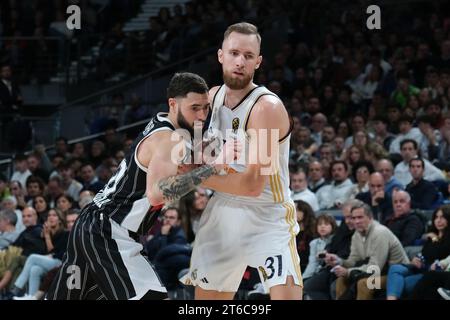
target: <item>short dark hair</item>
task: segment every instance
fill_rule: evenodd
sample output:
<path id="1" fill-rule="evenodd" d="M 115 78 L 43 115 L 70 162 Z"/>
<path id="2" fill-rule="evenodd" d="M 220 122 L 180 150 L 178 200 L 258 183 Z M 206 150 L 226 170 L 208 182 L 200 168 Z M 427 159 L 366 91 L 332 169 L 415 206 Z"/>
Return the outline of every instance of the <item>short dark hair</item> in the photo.
<path id="1" fill-rule="evenodd" d="M 330 165 L 330 175 L 332 170 L 332 169 L 334 165 L 338 164 L 342 164 L 347 172 L 348 170 L 348 165 L 346 161 L 342 160 L 337 160 L 333 161 Z"/>
<path id="2" fill-rule="evenodd" d="M 16 162 L 23 161 L 27 161 L 27 156 L 24 154 L 18 154 L 14 157 L 14 161 Z"/>
<path id="3" fill-rule="evenodd" d="M 400 142 L 400 149 L 403 148 L 404 144 L 408 143 L 412 143 L 413 145 L 415 150 L 419 149 L 418 148 L 418 144 L 415 140 L 411 139 L 405 139 Z"/>
<path id="4" fill-rule="evenodd" d="M 208 92 L 208 87 L 204 79 L 201 77 L 199 75 L 187 72 L 181 73 L 176 73 L 172 78 L 167 89 L 167 98 L 185 97 L 191 92 L 203 94 Z"/>
<path id="5" fill-rule="evenodd" d="M 430 126 L 433 122 L 432 118 L 430 117 L 432 116 L 427 115 L 423 115 L 417 118 L 417 122 L 418 124 L 423 123 L 430 124 Z"/>
<path id="6" fill-rule="evenodd" d="M 424 160 L 420 157 L 416 157 L 412 158 L 409 162 L 409 167 L 411 167 L 412 162 L 415 161 L 420 161 L 422 165 L 422 168 L 425 169 L 425 164 Z"/>
<path id="7" fill-rule="evenodd" d="M 403 122 L 407 122 L 411 124 L 413 124 L 414 120 L 415 119 L 410 116 L 406 114 L 405 114 L 401 116 L 398 121 L 399 123 Z"/>

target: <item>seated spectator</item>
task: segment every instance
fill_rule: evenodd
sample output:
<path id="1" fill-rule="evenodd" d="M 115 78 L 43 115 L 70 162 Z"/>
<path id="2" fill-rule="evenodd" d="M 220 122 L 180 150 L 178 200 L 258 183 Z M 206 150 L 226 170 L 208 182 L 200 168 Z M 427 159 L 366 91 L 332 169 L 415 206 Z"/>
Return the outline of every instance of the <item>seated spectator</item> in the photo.
<path id="1" fill-rule="evenodd" d="M 369 191 L 361 193 L 356 196 L 356 199 L 360 200 L 369 205 L 372 210 L 374 217 L 374 219 L 382 223 L 384 221 L 392 215 L 392 201 L 390 196 L 385 192 L 384 181 L 383 177 L 380 173 L 376 172 L 370 175 L 369 182 Z"/>
<path id="2" fill-rule="evenodd" d="M 199 228 L 200 219 L 203 212 L 209 200 L 209 197 L 206 189 L 201 188 L 197 188 L 196 190 L 188 194 L 180 199 L 179 211 L 181 218 L 182 227 L 187 238 L 188 243 L 193 244 L 197 232 Z"/>
<path id="3" fill-rule="evenodd" d="M 103 183 L 99 181 L 98 177 L 96 176 L 93 164 L 89 163 L 85 163 L 81 166 L 80 170 L 81 172 L 81 182 L 83 186 L 83 190 L 88 190 L 94 192 L 94 194 L 98 193 L 104 186 L 104 184 Z"/>
<path id="4" fill-rule="evenodd" d="M 441 294 L 443 288 L 447 290 L 450 289 L 450 254 L 447 258 L 434 262 L 430 267 L 430 271 L 425 272 L 422 277 L 417 283 L 414 287 L 410 298 L 413 300 L 439 300 L 442 296 L 442 298 L 446 298 Z"/>
<path id="5" fill-rule="evenodd" d="M 428 181 L 423 178 L 424 174 L 424 168 L 425 164 L 423 158 L 412 158 L 409 163 L 410 172 L 413 179 L 411 183 L 407 185 L 406 190 L 410 195 L 412 199 L 411 203 L 411 207 L 414 209 L 430 210 L 433 206 L 436 201 L 439 197 L 438 192 L 434 184 Z"/>
<path id="6" fill-rule="evenodd" d="M 75 202 L 72 197 L 71 197 L 67 195 L 63 194 L 56 199 L 56 208 L 60 210 L 63 215 L 63 217 L 65 217 L 68 211 L 74 207 Z"/>
<path id="7" fill-rule="evenodd" d="M 13 210 L 9 209 L 4 209 L 0 211 L 0 250 L 4 249 L 13 243 L 19 236 L 20 232 L 16 230 L 17 216 Z"/>
<path id="8" fill-rule="evenodd" d="M 17 247 L 21 249 L 21 255 L 13 258 L 7 267 L 3 275 L 0 279 L 0 291 L 6 288 L 9 292 L 9 284 L 14 281 L 22 269 L 28 256 L 33 253 L 40 254 L 45 254 L 45 242 L 41 236 L 42 226 L 37 223 L 38 217 L 36 211 L 32 208 L 28 207 L 23 210 L 23 215 L 22 219 L 26 228 L 11 245 L 12 246 Z"/>
<path id="9" fill-rule="evenodd" d="M 14 181 L 11 181 L 9 186 L 11 193 L 12 196 L 14 196 L 17 202 L 17 208 L 21 210 L 28 206 L 25 200 L 25 191 L 22 184 L 18 181 L 12 180 Z"/>
<path id="10" fill-rule="evenodd" d="M 9 209 L 13 210 L 16 214 L 17 218 L 17 221 L 15 227 L 17 232 L 21 232 L 25 230 L 25 226 L 23 225 L 22 218 L 22 214 L 21 210 L 17 209 L 17 202 L 14 196 L 9 196 L 4 199 L 1 203 L 0 209 Z"/>
<path id="11" fill-rule="evenodd" d="M 291 182 L 290 186 L 291 190 L 291 197 L 294 201 L 298 200 L 302 200 L 308 203 L 314 211 L 318 211 L 319 207 L 316 195 L 307 188 L 307 182 L 306 175 L 304 171 L 300 171 L 291 174 Z"/>
<path id="12" fill-rule="evenodd" d="M 344 219 L 337 229 L 330 243 L 325 248 L 326 253 L 335 254 L 342 259 L 346 259 L 350 253 L 350 249 L 351 239 L 354 232 L 353 223 L 351 219 L 351 209 L 354 204 L 359 202 L 356 200 L 350 200 L 343 204 L 342 210 Z M 324 265 L 320 270 L 305 282 L 304 289 L 305 298 L 315 300 L 328 300 L 331 298 L 335 299 L 335 285 L 336 277 L 334 273 L 330 272 L 331 266 Z"/>
<path id="13" fill-rule="evenodd" d="M 333 179 L 332 183 L 323 187 L 319 189 L 316 194 L 319 202 L 320 209 L 324 209 L 339 208 L 343 203 L 349 199 L 350 194 L 352 187 L 352 183 L 350 179 L 348 179 L 348 166 L 346 162 L 342 161 L 334 161 L 331 165 L 330 171 Z"/>
<path id="14" fill-rule="evenodd" d="M 392 197 L 392 194 L 393 190 L 398 189 L 403 190 L 404 186 L 395 178 L 394 173 L 394 168 L 391 160 L 387 159 L 382 159 L 378 161 L 376 171 L 382 174 L 382 175 L 384 179 L 384 185 L 385 183 L 384 189 L 385 193 L 390 197 Z"/>
<path id="15" fill-rule="evenodd" d="M 326 182 L 324 178 L 323 166 L 322 165 L 319 161 L 313 161 L 309 164 L 308 173 L 308 186 L 311 191 L 316 194 L 319 189 L 325 185 L 326 185 Z"/>
<path id="16" fill-rule="evenodd" d="M 11 177 L 11 181 L 18 181 L 20 182 L 23 187 L 26 183 L 27 178 L 32 174 L 30 170 L 28 168 L 27 158 L 26 156 L 22 154 L 18 154 L 14 159 L 14 166 L 15 170 L 13 173 Z"/>
<path id="17" fill-rule="evenodd" d="M 33 153 L 29 155 L 28 156 L 27 160 L 28 166 L 28 168 L 34 177 L 35 176 L 40 177 L 43 181 L 47 182 L 49 178 L 49 172 L 43 168 L 41 166 L 41 157 L 37 154 Z"/>
<path id="18" fill-rule="evenodd" d="M 303 279 L 306 280 L 315 274 L 320 270 L 322 266 L 322 262 L 325 257 L 324 254 L 325 247 L 330 243 L 333 237 L 335 231 L 337 227 L 335 219 L 331 216 L 326 214 L 322 214 L 317 218 L 316 223 L 316 231 L 319 237 L 315 239 L 310 242 L 310 253 L 306 269 L 303 274 Z"/>
<path id="19" fill-rule="evenodd" d="M 68 239 L 68 232 L 64 229 L 65 221 L 58 209 L 51 209 L 48 214 L 48 217 L 43 229 L 42 235 L 45 240 L 47 255 L 32 254 L 27 259 L 24 267 L 14 284 L 14 288 L 10 291 L 14 294 L 13 300 L 26 300 L 33 299 L 33 295 L 38 291 L 40 282 L 43 275 L 52 269 L 61 265 L 63 256 L 66 250 Z M 22 298 L 20 295 L 24 290 L 28 283 L 28 291 Z"/>
<path id="20" fill-rule="evenodd" d="M 308 263 L 310 248 L 310 242 L 314 239 L 316 234 L 316 230 L 315 225 L 316 225 L 314 213 L 310 205 L 304 201 L 300 200 L 295 201 L 297 221 L 300 227 L 300 230 L 296 237 L 297 249 L 300 259 L 300 264 L 302 273 L 305 270 Z"/>
<path id="21" fill-rule="evenodd" d="M 358 161 L 352 168 L 352 174 L 354 183 L 350 194 L 350 198 L 355 198 L 357 194 L 369 191 L 369 177 L 374 171 L 373 167 L 371 163 L 367 161 Z"/>
<path id="22" fill-rule="evenodd" d="M 178 273 L 184 269 L 189 268 L 191 249 L 187 242 L 186 237 L 181 226 L 181 218 L 176 208 L 170 207 L 165 210 L 163 214 L 163 224 L 160 231 L 150 240 L 144 245 L 148 256 L 155 266 L 155 269 L 167 289 L 171 290 L 177 287 L 179 282 L 178 277 Z"/>
<path id="23" fill-rule="evenodd" d="M 394 211 L 392 216 L 383 222 L 398 238 L 404 247 L 413 245 L 416 240 L 420 238 L 424 231 L 425 227 L 420 217 L 411 211 L 411 196 L 405 191 L 400 190 L 398 191 L 394 191 L 392 202 Z"/>
<path id="24" fill-rule="evenodd" d="M 64 162 L 58 166 L 58 172 L 62 179 L 61 180 L 64 193 L 71 197 L 74 201 L 78 201 L 79 199 L 79 194 L 83 187 L 79 182 L 74 179 L 74 175 L 73 170 L 69 163 L 68 162 Z"/>
<path id="25" fill-rule="evenodd" d="M 11 195 L 11 193 L 8 186 L 8 181 L 4 175 L 0 173 L 0 202 L 6 197 Z"/>
<path id="26" fill-rule="evenodd" d="M 374 221 L 370 207 L 359 201 L 359 203 L 353 206 L 351 211 L 355 232 L 352 238 L 350 256 L 344 260 L 333 254 L 326 254 L 326 260 L 329 265 L 334 267 L 333 271 L 338 278 L 336 284 L 336 295 L 337 299 L 351 299 L 356 295 L 356 300 L 369 300 L 373 298 L 374 293 L 374 289 L 368 287 L 366 278 L 371 275 L 368 267 L 377 267 L 381 273 L 390 265 L 409 262 L 407 255 L 398 239 L 389 229 L 375 221 Z M 385 283 L 385 278 L 383 275 L 380 280 L 382 288 Z"/>
<path id="27" fill-rule="evenodd" d="M 409 161 L 414 158 L 418 157 L 418 143 L 414 140 L 410 139 L 406 139 L 401 142 L 401 154 L 403 161 L 397 164 L 394 171 L 395 176 L 402 185 L 406 186 L 411 182 L 412 178 L 409 168 Z M 424 175 L 424 179 L 433 182 L 439 180 L 445 180 L 445 177 L 441 170 L 436 167 L 428 161 L 429 160 L 424 159 L 425 166 Z"/>
<path id="28" fill-rule="evenodd" d="M 421 254 L 413 258 L 410 264 L 398 264 L 392 265 L 389 269 L 387 281 L 387 300 L 396 300 L 401 298 L 406 294 L 410 294 L 417 283 L 423 276 L 424 272 L 430 269 L 434 262 L 446 258 L 450 253 L 450 206 L 442 206 L 433 213 L 432 219 L 433 223 L 431 231 L 428 235 L 427 241 L 424 245 Z"/>
<path id="29" fill-rule="evenodd" d="M 47 193 L 49 197 L 49 206 L 54 209 L 57 205 L 57 200 L 60 196 L 64 195 L 64 190 L 62 185 L 62 181 L 61 177 L 58 175 L 51 178 L 50 179 L 47 186 Z"/>
<path id="30" fill-rule="evenodd" d="M 45 185 L 44 181 L 40 178 L 35 176 L 29 176 L 26 183 L 27 195 L 25 199 L 26 200 L 28 205 L 32 205 L 32 199 L 37 196 L 39 195 L 43 196 L 44 194 Z"/>
<path id="31" fill-rule="evenodd" d="M 39 195 L 33 198 L 32 207 L 35 209 L 38 216 L 38 223 L 43 225 L 47 219 L 49 207 L 48 200 L 43 196 Z"/>
<path id="32" fill-rule="evenodd" d="M 92 202 L 94 197 L 94 193 L 93 192 L 88 190 L 83 190 L 85 191 L 81 191 L 79 197 L 78 205 L 81 211 L 85 206 L 86 206 Z"/>
<path id="33" fill-rule="evenodd" d="M 413 123 L 414 119 L 409 116 L 405 115 L 399 118 L 399 125 L 400 133 L 392 142 L 389 149 L 389 153 L 393 154 L 401 152 L 401 142 L 407 139 L 413 140 L 420 144 L 421 144 L 424 137 L 419 129 L 413 127 Z"/>

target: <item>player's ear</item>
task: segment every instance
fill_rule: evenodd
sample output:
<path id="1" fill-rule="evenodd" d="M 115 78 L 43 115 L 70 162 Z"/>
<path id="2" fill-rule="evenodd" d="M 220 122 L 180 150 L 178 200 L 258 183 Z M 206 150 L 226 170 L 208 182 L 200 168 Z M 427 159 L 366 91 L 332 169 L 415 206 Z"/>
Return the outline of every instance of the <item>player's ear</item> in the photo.
<path id="1" fill-rule="evenodd" d="M 261 55 L 257 57 L 257 63 L 255 69 L 258 69 L 260 66 L 262 62 L 262 57 Z"/>
<path id="2" fill-rule="evenodd" d="M 223 61 L 223 51 L 222 49 L 218 49 L 217 56 L 218 54 L 218 60 L 222 65 Z"/>
<path id="3" fill-rule="evenodd" d="M 177 110 L 177 100 L 174 98 L 169 98 L 168 102 L 169 106 L 169 110 L 173 112 L 176 112 Z"/>

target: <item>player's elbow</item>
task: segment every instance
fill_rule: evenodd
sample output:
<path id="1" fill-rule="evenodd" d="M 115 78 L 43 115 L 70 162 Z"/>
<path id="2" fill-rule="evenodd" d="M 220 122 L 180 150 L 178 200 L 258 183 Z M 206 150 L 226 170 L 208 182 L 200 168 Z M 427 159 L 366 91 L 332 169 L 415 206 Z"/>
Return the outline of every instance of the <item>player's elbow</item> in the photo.
<path id="1" fill-rule="evenodd" d="M 146 196 L 151 206 L 158 206 L 164 203 L 164 200 L 162 196 L 159 192 L 155 192 L 154 190 L 151 190 L 146 192 Z"/>

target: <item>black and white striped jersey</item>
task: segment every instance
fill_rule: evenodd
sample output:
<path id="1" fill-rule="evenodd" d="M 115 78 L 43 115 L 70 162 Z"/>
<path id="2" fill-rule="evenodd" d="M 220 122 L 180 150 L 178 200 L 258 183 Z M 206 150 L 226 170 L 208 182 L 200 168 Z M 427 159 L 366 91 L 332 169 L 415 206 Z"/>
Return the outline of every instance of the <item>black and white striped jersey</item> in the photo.
<path id="1" fill-rule="evenodd" d="M 166 113 L 158 113 L 148 124 L 143 132 L 141 132 L 132 145 L 131 150 L 121 162 L 114 176 L 113 175 L 105 186 L 95 197 L 93 201 L 95 205 L 99 208 L 100 212 L 130 231 L 140 234 L 145 234 L 153 224 L 162 206 L 152 208 L 146 196 L 146 181 L 147 169 L 140 164 L 137 159 L 137 151 L 140 144 L 153 133 L 166 130 L 171 131 L 176 130 L 168 118 Z"/>

